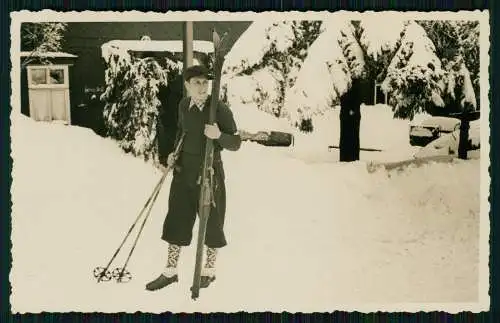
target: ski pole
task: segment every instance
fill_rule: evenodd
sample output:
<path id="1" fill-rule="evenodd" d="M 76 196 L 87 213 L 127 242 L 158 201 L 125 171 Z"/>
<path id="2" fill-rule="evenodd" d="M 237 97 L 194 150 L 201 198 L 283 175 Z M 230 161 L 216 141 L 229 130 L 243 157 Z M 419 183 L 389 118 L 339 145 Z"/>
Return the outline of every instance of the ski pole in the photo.
<path id="1" fill-rule="evenodd" d="M 123 278 L 125 274 L 131 279 L 131 274 L 125 270 L 135 249 L 139 239 L 140 235 L 141 235 L 149 216 L 158 196 L 164 181 L 166 179 L 168 172 L 174 167 L 170 165 L 167 169 L 161 179 L 159 187 L 154 194 L 153 198 L 150 204 L 141 226 L 134 242 L 127 258 L 122 268 L 118 268 L 114 270 L 114 275 L 118 282 L 122 282 Z M 176 150 L 174 153 L 175 159 L 176 161 L 184 136 L 184 134 L 180 140 Z"/>
<path id="2" fill-rule="evenodd" d="M 145 204 L 137 217 L 129 229 L 121 243 L 106 266 L 107 267 L 103 268 L 100 274 L 98 274 L 98 281 L 99 283 L 106 274 L 111 264 L 114 260 L 118 254 L 134 228 L 137 224 L 139 220 L 142 216 L 148 205 L 151 201 L 153 197 L 158 190 L 163 181 L 163 176 L 156 185 L 152 193 L 147 200 Z M 94 271 L 95 276 L 96 274 L 96 270 L 97 272 L 102 269 L 98 267 Z"/>
<path id="3" fill-rule="evenodd" d="M 127 258 L 122 268 L 117 268 L 114 273 L 118 282 L 122 282 L 124 274 L 126 270 L 126 268 L 135 249 L 139 239 L 140 235 L 141 235 L 152 209 L 161 189 L 161 187 L 166 177 L 167 173 L 166 173 L 162 176 L 160 188 L 155 192 L 155 193 L 151 203 L 150 202 L 149 207 L 140 228 L 138 233 L 134 242 Z"/>
<path id="4" fill-rule="evenodd" d="M 168 173 L 172 167 L 168 167 L 166 171 L 162 176 L 156 185 L 152 193 L 147 200 L 145 204 L 137 217 L 129 229 L 123 240 L 108 263 L 105 268 L 100 267 L 94 268 L 94 276 L 97 278 L 99 283 L 108 273 L 108 270 L 114 260 L 120 251 L 126 241 L 142 216 L 144 212 L 148 206 L 152 201 L 152 199 L 155 200 Z M 183 133 L 178 143 L 174 153 L 175 159 L 173 160 L 177 160 L 180 150 L 182 146 L 185 135 L 185 133 Z M 109 280 L 112 277 L 105 277 Z"/>

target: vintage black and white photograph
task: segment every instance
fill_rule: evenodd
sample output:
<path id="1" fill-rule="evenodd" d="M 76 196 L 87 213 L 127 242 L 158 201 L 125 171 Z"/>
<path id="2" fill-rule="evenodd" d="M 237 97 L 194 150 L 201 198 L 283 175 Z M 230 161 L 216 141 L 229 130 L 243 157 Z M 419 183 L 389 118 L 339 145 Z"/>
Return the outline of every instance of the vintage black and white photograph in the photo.
<path id="1" fill-rule="evenodd" d="M 394 311 L 481 311 L 489 309 L 489 110 L 489 73 L 490 28 L 488 11 L 431 12 L 201 12 L 61 12 L 46 10 L 12 12 L 11 43 L 12 255 L 10 304 L 14 313 L 66 312 L 271 312 Z"/>

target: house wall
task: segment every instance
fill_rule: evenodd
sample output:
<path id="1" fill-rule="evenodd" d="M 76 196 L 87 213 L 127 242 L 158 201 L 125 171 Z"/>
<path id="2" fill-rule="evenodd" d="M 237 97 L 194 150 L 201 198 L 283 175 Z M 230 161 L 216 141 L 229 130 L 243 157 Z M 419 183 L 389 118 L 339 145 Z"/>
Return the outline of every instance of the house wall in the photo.
<path id="1" fill-rule="evenodd" d="M 126 40 L 139 40 L 142 36 L 147 35 L 153 40 L 183 40 L 183 24 L 180 20 L 175 22 L 69 22 L 65 33 L 61 51 L 79 56 L 74 60 L 74 64 L 70 69 L 70 97 L 72 118 L 75 124 L 91 127 L 96 117 L 91 115 L 96 109 L 90 110 L 82 106 L 91 105 L 90 98 L 95 93 L 98 97 L 105 86 L 104 75 L 105 69 L 103 60 L 101 56 L 101 46 L 106 42 L 117 39 Z M 227 33 L 227 44 L 231 47 L 251 23 L 246 21 L 212 22 L 207 21 L 199 22 L 194 21 L 193 26 L 193 40 L 212 40 L 212 30 L 214 26 L 219 34 Z M 22 71 L 22 103 L 27 103 L 26 74 Z M 29 50 L 23 42 L 20 50 Z M 22 111 L 29 111 L 28 107 L 23 107 Z"/>
<path id="2" fill-rule="evenodd" d="M 99 96 L 105 85 L 104 76 L 105 69 L 103 60 L 101 56 L 101 46 L 105 43 L 114 39 L 131 40 L 139 40 L 143 35 L 147 35 L 153 40 L 183 40 L 183 22 L 75 22 L 69 24 L 65 34 L 62 51 L 70 53 L 78 56 L 72 71 L 71 88 L 71 100 L 72 110 L 75 115 L 82 115 L 82 111 L 77 110 L 79 105 L 88 104 L 92 94 Z M 248 27 L 251 22 L 193 22 L 193 40 L 212 40 L 211 30 L 215 27 L 219 34 L 228 33 L 228 45 L 231 46 Z"/>

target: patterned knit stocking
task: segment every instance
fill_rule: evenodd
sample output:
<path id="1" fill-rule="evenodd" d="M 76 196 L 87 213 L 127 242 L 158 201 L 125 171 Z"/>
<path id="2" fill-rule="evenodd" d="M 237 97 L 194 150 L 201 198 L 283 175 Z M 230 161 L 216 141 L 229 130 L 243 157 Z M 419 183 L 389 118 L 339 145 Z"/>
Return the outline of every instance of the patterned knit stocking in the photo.
<path id="1" fill-rule="evenodd" d="M 202 271 L 202 275 L 205 276 L 215 276 L 215 267 L 217 255 L 217 249 L 207 247 L 206 252 L 206 261 L 205 266 Z"/>
<path id="2" fill-rule="evenodd" d="M 169 244 L 168 247 L 168 259 L 167 264 L 163 273 L 164 276 L 171 277 L 177 274 L 177 266 L 180 255 L 181 247 L 177 245 L 173 244 Z"/>

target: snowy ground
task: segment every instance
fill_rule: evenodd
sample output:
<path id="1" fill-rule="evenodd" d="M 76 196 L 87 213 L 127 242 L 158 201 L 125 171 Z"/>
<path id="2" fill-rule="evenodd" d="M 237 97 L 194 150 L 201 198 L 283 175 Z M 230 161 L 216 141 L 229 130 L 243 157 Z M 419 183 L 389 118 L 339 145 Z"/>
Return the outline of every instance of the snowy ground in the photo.
<path id="1" fill-rule="evenodd" d="M 224 152 L 228 192 L 228 212 L 226 226 L 229 243 L 219 254 L 217 281 L 208 289 L 202 290 L 197 303 L 190 299 L 195 247 L 186 248 L 181 255 L 180 283 L 155 293 L 145 291 L 144 285 L 160 273 L 166 261 L 166 245 L 159 239 L 166 210 L 170 177 L 165 184 L 129 265 L 134 280 L 126 284 L 96 283 L 91 271 L 97 266 L 105 266 L 138 213 L 160 176 L 159 172 L 139 159 L 124 155 L 112 141 L 102 139 L 85 129 L 54 124 L 36 123 L 24 117 L 14 115 L 12 131 L 13 158 L 12 215 L 13 265 L 11 275 L 13 312 L 60 311 L 106 312 L 129 311 L 160 312 L 225 311 L 332 311 L 336 309 L 377 309 L 377 304 L 388 304 L 415 303 L 473 303 L 478 301 L 479 270 L 480 160 L 458 161 L 448 164 L 434 164 L 400 173 L 380 171 L 371 174 L 366 171 L 366 160 L 393 160 L 409 158 L 416 149 L 408 146 L 408 122 L 392 121 L 381 105 L 364 110 L 361 129 L 361 146 L 384 149 L 384 153 L 361 153 L 361 161 L 347 164 L 337 163 L 338 152 L 326 150 L 327 144 L 338 144 L 337 130 L 329 122 L 338 124 L 336 111 L 317 124 L 318 132 L 312 136 L 299 135 L 293 148 L 270 148 L 246 142 L 238 153 Z M 112 267 L 121 266 L 126 257 L 125 252 Z"/>

